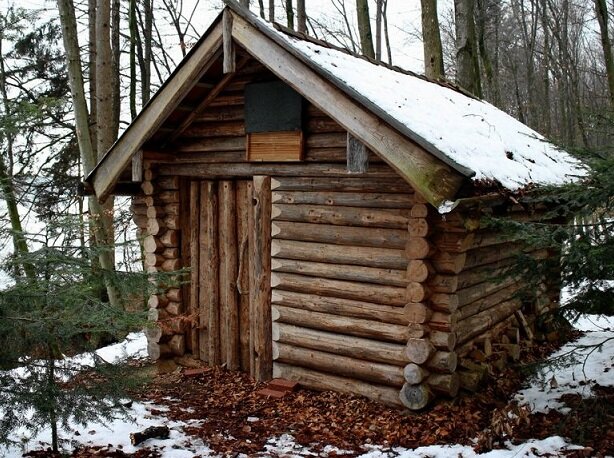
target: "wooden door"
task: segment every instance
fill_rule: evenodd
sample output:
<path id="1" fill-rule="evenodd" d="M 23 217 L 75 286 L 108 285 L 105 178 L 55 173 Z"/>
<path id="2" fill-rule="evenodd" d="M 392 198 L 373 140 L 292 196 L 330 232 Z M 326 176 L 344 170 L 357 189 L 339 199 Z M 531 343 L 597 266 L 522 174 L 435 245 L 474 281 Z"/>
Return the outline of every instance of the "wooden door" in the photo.
<path id="1" fill-rule="evenodd" d="M 270 179 L 266 177 L 256 177 L 252 180 L 206 180 L 192 181 L 190 185 L 190 258 L 191 272 L 190 305 L 192 316 L 197 317 L 198 327 L 193 330 L 190 337 L 190 346 L 194 355 L 212 365 L 223 365 L 232 370 L 242 370 L 261 380 L 269 378 L 272 367 L 270 309 Z"/>

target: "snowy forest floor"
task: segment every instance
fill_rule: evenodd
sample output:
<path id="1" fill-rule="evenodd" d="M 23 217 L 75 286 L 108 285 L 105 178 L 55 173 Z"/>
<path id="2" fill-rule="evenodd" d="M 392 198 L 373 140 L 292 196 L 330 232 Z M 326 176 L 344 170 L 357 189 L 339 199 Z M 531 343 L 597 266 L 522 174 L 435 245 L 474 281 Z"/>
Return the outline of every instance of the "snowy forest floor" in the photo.
<path id="1" fill-rule="evenodd" d="M 131 410 L 133 421 L 118 420 L 104 425 L 93 424 L 64 431 L 65 449 L 73 450 L 73 456 L 191 457 L 196 456 L 360 456 L 376 458 L 385 457 L 458 457 L 607 456 L 614 454 L 614 323 L 586 318 L 577 323 L 577 328 L 586 332 L 574 332 L 571 341 L 556 350 L 553 345 L 539 344 L 523 351 L 523 363 L 528 364 L 554 351 L 556 363 L 553 367 L 540 369 L 530 377 L 518 367 L 511 367 L 493 376 L 487 386 L 478 394 L 464 394 L 455 400 L 441 402 L 421 413 L 403 413 L 360 397 L 328 392 L 320 393 L 300 389 L 280 399 L 270 399 L 255 394 L 260 386 L 243 374 L 218 368 L 204 368 L 202 373 L 189 377 L 179 372 L 156 375 L 146 389 L 136 394 Z M 107 358 L 122 354 L 139 359 L 144 371 L 155 372 L 144 356 L 144 337 L 132 334 L 127 341 L 101 350 Z M 23 448 L 0 449 L 0 456 L 16 457 L 29 450 L 28 456 L 51 456 L 46 450 L 49 432 L 43 430 Z M 165 425 L 171 428 L 170 439 L 163 440 L 151 439 L 137 447 L 130 445 L 129 434 L 153 425 Z M 18 431 L 15 440 L 28 435 L 28 431 Z"/>

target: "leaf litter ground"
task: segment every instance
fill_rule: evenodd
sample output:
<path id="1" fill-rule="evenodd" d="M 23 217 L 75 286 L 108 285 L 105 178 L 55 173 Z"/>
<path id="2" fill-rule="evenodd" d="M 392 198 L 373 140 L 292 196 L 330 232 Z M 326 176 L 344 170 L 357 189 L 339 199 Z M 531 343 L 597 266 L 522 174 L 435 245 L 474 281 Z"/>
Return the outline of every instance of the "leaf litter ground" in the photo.
<path id="1" fill-rule="evenodd" d="M 431 457 L 516 456 L 614 456 L 614 382 L 609 371 L 614 371 L 612 352 L 605 351 L 596 370 L 592 366 L 593 379 L 567 378 L 576 380 L 570 392 L 541 381 L 527 382 L 522 372 L 513 367 L 494 375 L 479 394 L 465 394 L 452 401 L 443 401 L 421 413 L 405 413 L 356 396 L 327 392 L 321 393 L 300 389 L 281 399 L 265 398 L 256 393 L 262 386 L 243 374 L 219 368 L 205 368 L 200 375 L 188 377 L 179 372 L 157 375 L 145 390 L 135 394 L 135 414 L 139 424 L 106 425 L 110 434 L 98 436 L 97 430 L 81 431 L 82 435 L 92 434 L 91 440 L 77 440 L 73 456 L 185 457 L 190 456 L 302 456 Z M 138 447 L 124 445 L 129 432 L 160 424 L 171 426 L 171 439 L 164 441 L 151 440 Z M 539 344 L 523 351 L 523 363 L 535 362 L 556 350 L 556 344 Z M 555 408 L 532 411 L 526 404 L 548 405 L 542 398 L 556 399 Z M 565 385 L 570 367 L 553 372 Z M 27 456 L 52 456 L 40 448 Z M 584 385 L 590 389 L 578 392 Z M 526 388 L 518 392 L 524 381 Z"/>

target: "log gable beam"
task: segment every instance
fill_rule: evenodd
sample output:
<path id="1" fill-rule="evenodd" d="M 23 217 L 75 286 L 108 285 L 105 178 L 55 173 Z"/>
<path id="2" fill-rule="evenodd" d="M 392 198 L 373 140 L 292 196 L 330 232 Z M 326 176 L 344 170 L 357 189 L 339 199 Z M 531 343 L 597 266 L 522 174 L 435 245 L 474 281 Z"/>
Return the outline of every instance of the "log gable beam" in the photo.
<path id="1" fill-rule="evenodd" d="M 236 70 L 236 61 L 235 50 L 232 41 L 232 15 L 228 9 L 224 9 L 222 21 L 223 27 L 223 73 L 226 74 L 234 73 Z"/>
<path id="2" fill-rule="evenodd" d="M 195 47 L 189 58 L 184 61 L 132 123 L 92 172 L 88 178 L 92 184 L 98 198 L 103 201 L 112 193 L 113 187 L 123 171 L 130 165 L 132 157 L 142 146 L 145 142 L 162 124 L 171 112 L 177 108 L 185 94 L 198 82 L 220 55 L 220 50 L 222 43 L 222 26 L 219 20 L 212 25 L 211 29 L 206 33 L 199 45 Z"/>

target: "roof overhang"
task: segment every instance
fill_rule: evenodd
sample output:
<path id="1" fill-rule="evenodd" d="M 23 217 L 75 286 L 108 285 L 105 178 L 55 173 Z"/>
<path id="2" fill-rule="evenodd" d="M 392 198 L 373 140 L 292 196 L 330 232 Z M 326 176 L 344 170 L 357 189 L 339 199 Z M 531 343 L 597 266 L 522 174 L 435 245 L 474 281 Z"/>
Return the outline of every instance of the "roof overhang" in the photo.
<path id="1" fill-rule="evenodd" d="M 428 202 L 438 208 L 445 201 L 453 200 L 472 171 L 450 163 L 441 152 L 434 153 L 390 120 L 385 111 L 361 97 L 332 75 L 322 69 L 280 36 L 277 32 L 261 22 L 250 12 L 233 1 L 227 1 L 226 14 L 232 14 L 232 39 L 279 78 L 324 112 L 330 116 L 384 160 Z M 121 174 L 130 164 L 132 157 L 148 139 L 151 132 L 157 130 L 168 116 L 180 103 L 183 98 L 221 54 L 223 38 L 221 13 L 196 45 L 87 178 L 99 199 L 104 200 L 112 193 L 113 187 Z"/>

